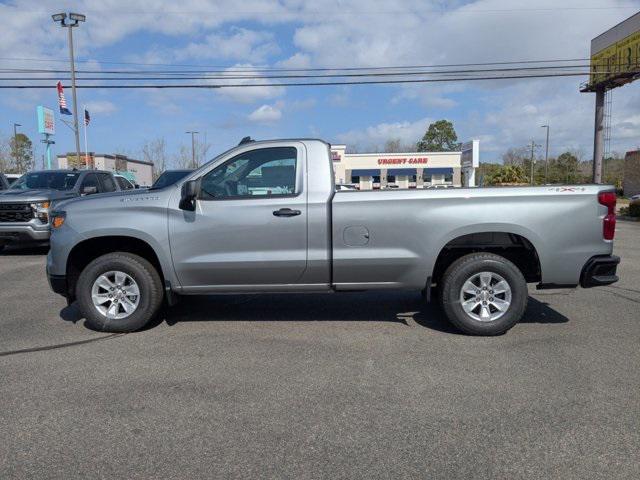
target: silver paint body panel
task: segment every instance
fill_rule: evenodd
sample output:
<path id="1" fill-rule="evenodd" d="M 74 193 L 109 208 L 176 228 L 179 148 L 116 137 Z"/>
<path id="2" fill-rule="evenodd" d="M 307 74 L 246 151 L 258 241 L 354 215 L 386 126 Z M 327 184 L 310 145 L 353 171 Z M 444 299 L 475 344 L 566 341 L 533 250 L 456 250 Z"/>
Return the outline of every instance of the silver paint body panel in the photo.
<path id="1" fill-rule="evenodd" d="M 335 191 L 329 145 L 319 140 L 295 139 L 248 143 L 224 153 L 174 185 L 160 190 L 144 190 L 115 193 L 63 202 L 58 208 L 67 212 L 65 224 L 53 232 L 47 266 L 51 275 L 66 275 L 68 256 L 74 246 L 89 238 L 114 235 L 135 237 L 148 243 L 158 255 L 164 277 L 175 292 L 186 294 L 245 292 L 317 291 L 402 288 L 423 289 L 432 274 L 437 257 L 448 242 L 463 235 L 485 232 L 507 232 L 524 236 L 535 248 L 540 260 L 543 283 L 571 285 L 578 283 L 582 267 L 591 256 L 612 254 L 612 242 L 602 239 L 602 219 L 607 211 L 597 200 L 597 192 L 613 188 L 601 185 L 412 190 Z M 284 197 L 197 201 L 195 213 L 179 209 L 181 186 L 185 181 L 198 179 L 217 166 L 245 151 L 276 146 L 294 146 L 298 152 L 296 194 Z M 303 214 L 293 217 L 275 217 L 272 212 L 281 208 L 299 209 Z"/>

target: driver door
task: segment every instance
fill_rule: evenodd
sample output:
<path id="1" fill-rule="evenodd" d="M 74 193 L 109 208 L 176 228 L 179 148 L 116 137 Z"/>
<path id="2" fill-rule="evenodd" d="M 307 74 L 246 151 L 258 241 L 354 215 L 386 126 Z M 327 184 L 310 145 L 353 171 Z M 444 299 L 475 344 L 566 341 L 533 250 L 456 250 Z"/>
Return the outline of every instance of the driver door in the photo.
<path id="1" fill-rule="evenodd" d="M 169 226 L 172 257 L 177 276 L 185 291 L 245 290 L 267 286 L 276 289 L 278 285 L 296 284 L 305 271 L 307 262 L 307 208 L 302 175 L 304 156 L 303 145 L 293 143 L 283 146 L 254 148 L 250 147 L 213 167 L 199 178 L 200 190 L 194 212 L 178 209 L 179 193 L 171 201 L 169 213 Z"/>

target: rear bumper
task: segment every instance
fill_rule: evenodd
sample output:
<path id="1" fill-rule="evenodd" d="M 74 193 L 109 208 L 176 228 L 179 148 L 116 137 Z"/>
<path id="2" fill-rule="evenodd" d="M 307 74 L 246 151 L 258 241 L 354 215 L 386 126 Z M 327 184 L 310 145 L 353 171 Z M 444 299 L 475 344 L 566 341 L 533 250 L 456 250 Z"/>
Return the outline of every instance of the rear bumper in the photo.
<path id="1" fill-rule="evenodd" d="M 589 259 L 583 267 L 580 279 L 580 284 L 583 288 L 587 288 L 608 285 L 617 282 L 619 278 L 616 274 L 617 265 L 619 264 L 621 258 L 611 255 L 606 255 L 602 256 L 595 256 Z"/>

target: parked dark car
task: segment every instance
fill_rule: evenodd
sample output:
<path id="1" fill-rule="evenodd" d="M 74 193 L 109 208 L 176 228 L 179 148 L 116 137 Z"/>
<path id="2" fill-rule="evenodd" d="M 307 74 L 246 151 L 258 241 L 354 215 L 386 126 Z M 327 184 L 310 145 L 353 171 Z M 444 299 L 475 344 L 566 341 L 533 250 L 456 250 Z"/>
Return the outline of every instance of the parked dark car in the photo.
<path id="1" fill-rule="evenodd" d="M 120 190 L 111 172 L 95 170 L 46 170 L 26 173 L 13 183 L 8 189 L 0 191 L 0 250 L 10 243 L 17 242 L 23 244 L 44 243 L 48 242 L 50 234 L 49 213 L 54 205 L 61 201 L 76 197 Z"/>
<path id="2" fill-rule="evenodd" d="M 8 180 L 4 174 L 0 173 L 0 191 L 8 189 L 10 184 Z"/>
<path id="3" fill-rule="evenodd" d="M 154 189 L 160 189 L 174 184 L 180 180 L 193 171 L 194 170 L 188 169 L 178 169 L 174 170 L 168 170 L 162 173 L 150 188 Z"/>

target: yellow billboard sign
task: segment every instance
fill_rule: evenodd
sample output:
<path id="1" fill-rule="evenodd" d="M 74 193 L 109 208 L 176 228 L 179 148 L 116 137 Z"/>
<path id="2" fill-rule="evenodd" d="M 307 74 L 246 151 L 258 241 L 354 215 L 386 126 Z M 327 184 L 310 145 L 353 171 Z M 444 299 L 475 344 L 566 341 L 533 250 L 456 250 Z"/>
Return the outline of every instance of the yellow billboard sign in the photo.
<path id="1" fill-rule="evenodd" d="M 631 81 L 640 70 L 640 13 L 633 16 L 596 38 L 592 42 L 590 69 L 590 85 L 592 86 L 611 81 L 618 78 L 622 80 L 619 84 L 627 83 L 623 80 Z"/>

